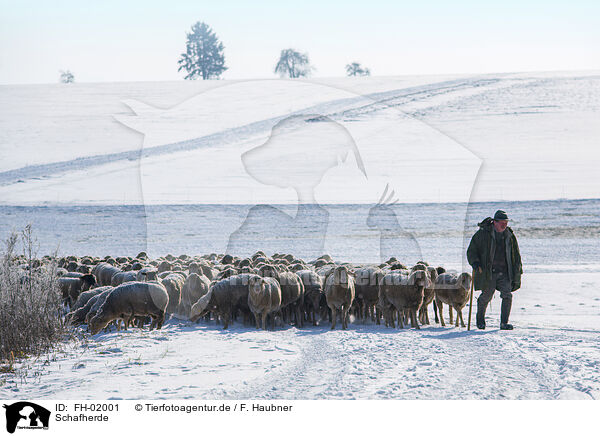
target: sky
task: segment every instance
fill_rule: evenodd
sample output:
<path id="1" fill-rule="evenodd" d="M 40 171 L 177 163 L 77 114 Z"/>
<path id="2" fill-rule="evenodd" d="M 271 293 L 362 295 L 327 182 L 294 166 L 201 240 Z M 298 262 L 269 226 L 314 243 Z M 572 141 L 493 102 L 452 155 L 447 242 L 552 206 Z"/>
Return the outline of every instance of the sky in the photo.
<path id="1" fill-rule="evenodd" d="M 194 22 L 203 21 L 210 25 L 224 44 L 227 70 L 222 79 L 247 79 L 276 77 L 273 71 L 280 51 L 288 47 L 308 53 L 316 77 L 344 76 L 344 65 L 354 61 L 362 62 L 375 76 L 460 73 L 484 73 L 567 70 L 600 70 L 600 4 L 597 0 L 547 1 L 508 0 L 500 1 L 419 1 L 347 0 L 343 1 L 307 0 L 292 2 L 262 0 L 248 1 L 207 0 L 183 1 L 60 1 L 0 0 L 0 84 L 53 83 L 58 82 L 59 70 L 72 70 L 77 82 L 152 81 L 182 80 L 185 73 L 177 71 L 177 60 L 185 48 L 186 33 Z"/>

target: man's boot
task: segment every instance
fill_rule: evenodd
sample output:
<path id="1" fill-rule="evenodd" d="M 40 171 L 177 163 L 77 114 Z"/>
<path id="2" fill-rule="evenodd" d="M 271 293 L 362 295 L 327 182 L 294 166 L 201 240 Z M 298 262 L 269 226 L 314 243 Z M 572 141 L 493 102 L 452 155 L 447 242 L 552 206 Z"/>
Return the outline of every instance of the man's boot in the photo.
<path id="1" fill-rule="evenodd" d="M 509 324 L 508 321 L 511 309 L 512 303 L 512 299 L 508 298 L 502 298 L 501 310 L 500 329 L 503 330 L 513 330 L 513 325 Z"/>
<path id="2" fill-rule="evenodd" d="M 478 299 L 477 303 L 476 324 L 478 329 L 484 330 L 486 326 L 485 319 L 485 313 L 487 304 L 484 303 Z"/>

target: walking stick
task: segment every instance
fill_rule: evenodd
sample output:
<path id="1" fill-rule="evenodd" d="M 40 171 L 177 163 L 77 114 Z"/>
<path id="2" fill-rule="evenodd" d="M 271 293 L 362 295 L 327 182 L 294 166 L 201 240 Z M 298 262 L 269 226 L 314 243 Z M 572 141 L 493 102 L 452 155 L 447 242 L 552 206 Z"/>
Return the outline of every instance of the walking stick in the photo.
<path id="1" fill-rule="evenodd" d="M 473 301 L 474 283 L 474 269 L 473 271 L 470 289 L 470 302 L 469 309 L 468 322 L 468 326 L 467 330 L 469 331 L 471 326 L 472 308 Z"/>

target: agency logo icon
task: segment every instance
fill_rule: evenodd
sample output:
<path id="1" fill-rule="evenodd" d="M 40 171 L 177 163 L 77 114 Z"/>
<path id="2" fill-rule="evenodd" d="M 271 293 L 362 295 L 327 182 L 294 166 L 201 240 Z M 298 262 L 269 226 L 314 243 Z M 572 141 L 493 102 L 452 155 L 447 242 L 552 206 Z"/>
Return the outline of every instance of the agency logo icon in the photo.
<path id="1" fill-rule="evenodd" d="M 51 412 L 45 408 L 34 403 L 22 401 L 24 402 L 17 402 L 10 405 L 4 405 L 6 417 L 6 428 L 9 433 L 14 433 L 16 429 L 48 429 Z"/>

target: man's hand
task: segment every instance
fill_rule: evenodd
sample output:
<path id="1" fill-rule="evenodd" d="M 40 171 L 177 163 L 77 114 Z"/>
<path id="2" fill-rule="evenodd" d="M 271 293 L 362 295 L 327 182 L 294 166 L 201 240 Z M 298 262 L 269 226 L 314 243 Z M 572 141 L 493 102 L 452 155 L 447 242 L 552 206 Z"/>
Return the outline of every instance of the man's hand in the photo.
<path id="1" fill-rule="evenodd" d="M 484 272 L 483 271 L 481 267 L 478 267 L 478 272 L 480 273 Z"/>
<path id="2" fill-rule="evenodd" d="M 483 272 L 482 267 L 481 267 L 479 262 L 477 261 L 475 261 L 472 266 L 473 266 L 473 269 L 479 271 L 477 272 L 481 273 Z"/>

